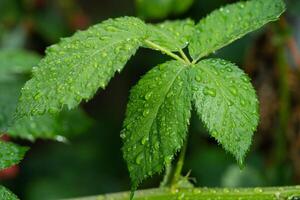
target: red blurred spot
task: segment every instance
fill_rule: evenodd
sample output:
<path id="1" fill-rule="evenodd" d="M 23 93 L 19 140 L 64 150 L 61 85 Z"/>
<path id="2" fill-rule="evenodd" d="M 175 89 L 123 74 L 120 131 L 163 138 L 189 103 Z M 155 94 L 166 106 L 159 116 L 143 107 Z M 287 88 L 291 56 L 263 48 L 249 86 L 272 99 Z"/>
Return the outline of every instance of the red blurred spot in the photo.
<path id="1" fill-rule="evenodd" d="M 13 166 L 8 168 L 0 171 L 0 180 L 3 180 L 15 178 L 18 175 L 19 171 L 19 166 L 15 165 Z"/>
<path id="2" fill-rule="evenodd" d="M 10 138 L 7 134 L 3 134 L 0 138 L 0 140 L 5 141 L 9 141 L 10 139 Z"/>
<path id="3" fill-rule="evenodd" d="M 82 29 L 86 28 L 89 24 L 90 23 L 88 17 L 81 13 L 76 13 L 72 18 L 70 24 L 72 29 L 76 30 L 77 29 Z"/>

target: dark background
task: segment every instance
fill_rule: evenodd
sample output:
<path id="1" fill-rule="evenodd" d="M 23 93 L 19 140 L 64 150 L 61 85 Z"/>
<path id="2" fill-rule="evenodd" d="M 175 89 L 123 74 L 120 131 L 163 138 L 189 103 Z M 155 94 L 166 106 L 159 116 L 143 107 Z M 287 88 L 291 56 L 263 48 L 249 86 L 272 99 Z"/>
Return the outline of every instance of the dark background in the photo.
<path id="1" fill-rule="evenodd" d="M 261 120 L 252 145 L 247 157 L 244 170 L 240 170 L 232 156 L 224 151 L 208 134 L 194 112 L 191 122 L 189 134 L 189 142 L 184 173 L 191 171 L 191 177 L 196 180 L 195 185 L 200 186 L 224 186 L 228 187 L 245 186 L 270 186 L 300 184 L 300 55 L 298 50 L 300 42 L 300 0 L 289 0 L 288 5 L 288 10 L 278 22 L 272 23 L 217 52 L 213 55 L 230 60 L 236 63 L 249 74 L 259 96 Z M 162 56 L 157 52 L 140 49 L 137 54 L 127 65 L 121 74 L 117 74 L 112 80 L 105 91 L 99 91 L 95 97 L 89 102 L 81 105 L 92 119 L 93 125 L 84 133 L 69 138 L 68 144 L 42 140 L 32 143 L 20 140 L 15 141 L 32 147 L 20 165 L 9 175 L 5 173 L 0 173 L 1 182 L 18 195 L 21 199 L 36 200 L 42 200 L 75 197 L 128 190 L 131 185 L 125 163 L 122 158 L 120 132 L 130 89 L 142 75 L 157 64 L 161 63 L 169 58 Z M 59 41 L 59 38 L 69 36 L 77 30 L 82 29 L 106 19 L 125 15 L 136 16 L 134 0 L 0 0 L 0 44 L 2 48 L 24 48 L 37 52 L 42 55 L 46 47 Z M 229 0 L 195 0 L 193 6 L 186 12 L 180 15 L 172 16 L 167 19 L 191 18 L 197 21 L 208 13 L 224 4 L 234 2 Z M 156 176 L 146 181 L 141 187 L 157 187 L 162 176 Z M 154 19 L 146 22 L 159 22 L 164 20 Z"/>

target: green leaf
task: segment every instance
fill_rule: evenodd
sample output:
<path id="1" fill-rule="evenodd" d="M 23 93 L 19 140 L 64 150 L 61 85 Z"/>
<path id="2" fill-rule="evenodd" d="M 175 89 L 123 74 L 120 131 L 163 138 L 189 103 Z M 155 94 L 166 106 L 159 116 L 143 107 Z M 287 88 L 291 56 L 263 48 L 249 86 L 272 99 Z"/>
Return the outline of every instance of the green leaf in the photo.
<path id="1" fill-rule="evenodd" d="M 28 115 L 39 115 L 48 112 L 55 113 L 60 111 L 65 105 L 70 109 L 75 107 L 83 100 L 88 100 L 95 94 L 99 87 L 104 88 L 116 71 L 120 72 L 128 60 L 136 51 L 140 45 L 142 40 L 146 37 L 146 31 L 145 24 L 139 19 L 132 17 L 124 17 L 120 18 L 107 20 L 84 31 L 80 31 L 68 38 L 62 39 L 61 42 L 48 48 L 46 52 L 46 56 L 33 71 L 33 78 L 27 82 L 23 90 L 17 110 L 17 118 Z"/>
<path id="2" fill-rule="evenodd" d="M 193 4 L 194 0 L 136 0 L 136 6 L 138 15 L 143 18 L 150 19 L 161 19 L 165 18 L 170 15 L 175 14 L 179 14 L 183 13 L 188 10 L 191 6 Z"/>
<path id="3" fill-rule="evenodd" d="M 124 122 L 124 128 L 121 135 L 124 141 L 123 150 L 123 154 L 128 166 L 132 183 L 132 192 L 136 189 L 139 183 L 145 178 L 163 170 L 164 165 L 170 163 L 174 155 L 181 147 L 186 137 L 189 122 L 191 105 L 191 93 L 189 89 L 188 70 L 187 66 L 178 61 L 170 61 L 154 68 L 147 73 L 132 90 L 130 96 L 126 114 L 126 118 Z"/>
<path id="4" fill-rule="evenodd" d="M 235 40 L 240 38 L 246 34 L 259 28 L 268 22 L 277 20 L 282 13 L 283 13 L 285 9 L 285 3 L 281 0 L 250 0 L 252 1 L 241 2 L 229 5 L 212 12 L 212 13 L 205 18 L 200 21 L 196 26 L 197 31 L 192 40 L 189 49 L 191 55 L 193 59 L 197 60 L 227 45 Z"/>
<path id="5" fill-rule="evenodd" d="M 20 91 L 25 82 L 25 79 L 19 78 L 20 79 L 15 78 L 10 80 L 4 81 L 0 81 L 0 133 L 7 131 L 7 128 L 12 124 L 13 118 L 13 114 L 15 111 L 17 104 Z"/>
<path id="6" fill-rule="evenodd" d="M 32 52 L 19 49 L 3 49 L 1 50 L 0 51 L 0 81 L 6 81 L 12 79 L 14 79 L 16 74 L 29 73 L 31 70 L 33 66 L 37 65 L 40 60 L 40 56 Z"/>
<path id="7" fill-rule="evenodd" d="M 167 21 L 156 25 L 154 25 L 148 24 L 149 29 L 149 33 L 150 37 L 146 39 L 157 44 L 158 45 L 171 51 L 177 51 L 187 46 L 190 41 L 190 39 L 194 32 L 194 24 L 193 20 L 188 19 L 186 20 Z M 144 46 L 148 47 L 147 44 Z"/>
<path id="8" fill-rule="evenodd" d="M 174 1 L 173 6 L 173 10 L 171 11 L 175 14 L 180 14 L 185 12 L 191 7 L 194 2 L 194 0 L 172 0 Z"/>
<path id="9" fill-rule="evenodd" d="M 56 140 L 60 142 L 64 142 L 67 141 L 66 137 L 70 137 L 84 132 L 89 128 L 91 124 L 91 120 L 87 117 L 83 110 L 79 109 L 68 111 L 64 110 L 57 115 L 53 116 L 49 114 L 46 114 L 39 116 L 28 117 L 17 120 L 7 131 L 10 136 L 17 137 L 28 140 L 33 141 L 38 138 L 45 139 L 51 139 Z"/>
<path id="10" fill-rule="evenodd" d="M 11 166 L 19 163 L 23 158 L 25 154 L 28 149 L 27 147 L 21 147 L 12 143 L 0 141 L 0 170 L 6 169 L 7 168 Z"/>
<path id="11" fill-rule="evenodd" d="M 0 199 L 3 200 L 19 200 L 19 198 L 10 191 L 4 187 L 0 185 Z"/>
<path id="12" fill-rule="evenodd" d="M 194 91 L 193 97 L 196 109 L 198 114 L 208 129 L 210 133 L 223 147 L 226 150 L 233 154 L 239 163 L 242 164 L 245 155 L 251 144 L 253 132 L 255 131 L 259 120 L 258 113 L 258 103 L 255 91 L 253 88 L 247 75 L 235 65 L 227 61 L 219 59 L 208 59 L 200 62 L 191 70 L 192 87 Z"/>

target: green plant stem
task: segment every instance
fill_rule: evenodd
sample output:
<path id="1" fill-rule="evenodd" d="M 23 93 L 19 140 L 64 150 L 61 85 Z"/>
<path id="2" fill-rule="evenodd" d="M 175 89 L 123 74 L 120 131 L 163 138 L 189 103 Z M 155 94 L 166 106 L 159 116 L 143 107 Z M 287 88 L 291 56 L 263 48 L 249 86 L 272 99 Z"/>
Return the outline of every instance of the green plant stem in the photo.
<path id="1" fill-rule="evenodd" d="M 156 44 L 151 41 L 147 40 L 145 40 L 145 43 L 150 47 L 158 50 L 173 58 L 186 64 L 190 64 L 188 63 L 183 59 L 177 55 L 166 49 Z"/>
<path id="2" fill-rule="evenodd" d="M 177 183 L 179 180 L 181 176 L 182 169 L 184 164 L 185 157 L 187 146 L 188 141 L 187 139 L 184 143 L 177 162 L 176 165 L 176 167 L 172 178 L 171 185 L 172 188 L 176 188 Z"/>
<path id="3" fill-rule="evenodd" d="M 180 189 L 174 190 L 166 188 L 153 189 L 143 190 L 136 191 L 135 195 L 134 200 L 194 200 L 209 200 L 207 199 L 216 200 L 218 199 L 223 200 L 295 200 L 300 198 L 300 186 L 289 186 L 285 187 L 251 188 L 237 188 L 233 189 L 223 188 L 202 188 L 184 189 Z M 121 192 L 119 193 L 107 194 L 103 195 L 70 199 L 68 200 L 128 200 L 131 192 Z"/>
<path id="4" fill-rule="evenodd" d="M 166 187 L 170 186 L 172 178 L 173 167 L 171 163 L 167 165 L 166 164 L 165 170 L 165 174 L 162 182 L 160 183 L 160 187 Z"/>
<path id="5" fill-rule="evenodd" d="M 185 53 L 184 53 L 182 49 L 180 49 L 179 52 L 182 57 L 187 63 L 191 64 L 190 60 L 188 58 Z"/>

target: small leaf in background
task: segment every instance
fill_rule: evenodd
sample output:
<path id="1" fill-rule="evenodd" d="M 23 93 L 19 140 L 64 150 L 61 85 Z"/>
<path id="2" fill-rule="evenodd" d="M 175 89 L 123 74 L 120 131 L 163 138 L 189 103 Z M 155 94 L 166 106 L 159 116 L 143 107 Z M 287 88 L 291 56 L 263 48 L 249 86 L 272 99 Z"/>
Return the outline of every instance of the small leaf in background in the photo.
<path id="1" fill-rule="evenodd" d="M 233 4 L 223 7 L 218 10 L 214 11 L 209 15 L 205 18 L 201 20 L 196 26 L 196 33 L 192 39 L 191 45 L 189 46 L 189 50 L 192 58 L 196 60 L 213 52 L 240 38 L 246 34 L 259 28 L 269 22 L 277 20 L 282 13 L 283 13 L 285 9 L 285 3 L 281 0 L 250 0 L 252 1 L 241 2 Z"/>
<path id="2" fill-rule="evenodd" d="M 145 24 L 139 19 L 132 17 L 123 17 L 121 18 L 107 20 L 84 31 L 80 31 L 76 33 L 71 37 L 63 39 L 57 44 L 50 47 L 46 50 L 46 57 L 42 59 L 38 66 L 33 73 L 33 78 L 27 82 L 23 89 L 19 104 L 17 110 L 17 117 L 20 118 L 27 115 L 40 115 L 49 112 L 53 113 L 61 111 L 65 105 L 70 109 L 76 107 L 81 101 L 90 99 L 100 87 L 104 88 L 115 73 L 116 71 L 120 72 L 128 60 L 136 51 L 140 45 L 142 39 L 146 37 L 146 32 Z"/>
<path id="3" fill-rule="evenodd" d="M 24 84 L 25 83 L 25 79 L 23 78 L 17 79 L 17 77 L 14 81 L 13 79 L 6 81 L 1 81 L 0 79 L 0 133 L 3 132 L 7 131 L 7 128 L 12 124 L 13 120 L 13 115 L 15 111 L 17 103 L 18 103 L 18 97 L 20 93 L 21 88 Z M 0 72 L 1 70 L 1 65 L 0 67 Z"/>
<path id="4" fill-rule="evenodd" d="M 5 169 L 11 166 L 19 163 L 23 158 L 25 154 L 28 149 L 27 147 L 22 147 L 12 143 L 0 141 L 0 170 Z"/>
<path id="5" fill-rule="evenodd" d="M 149 30 L 149 35 L 150 35 L 147 39 L 162 47 L 167 49 L 170 51 L 178 51 L 182 49 L 188 45 L 190 41 L 190 39 L 194 33 L 194 24 L 193 20 L 189 19 L 185 20 L 168 21 L 154 25 L 150 24 L 148 24 Z"/>
<path id="6" fill-rule="evenodd" d="M 32 52 L 27 51 L 19 49 L 1 49 L 0 52 L 0 132 L 6 131 L 8 126 L 12 124 L 13 114 L 15 111 L 21 87 L 23 86 L 26 80 L 23 75 L 31 72 L 32 67 L 36 65 L 40 61 L 40 56 Z"/>
<path id="7" fill-rule="evenodd" d="M 132 183 L 132 190 L 136 189 L 139 183 L 147 177 L 162 171 L 165 165 L 170 163 L 175 153 L 179 151 L 186 137 L 189 122 L 191 106 L 191 93 L 189 89 L 189 83 L 187 71 L 187 67 L 179 61 L 170 61 L 154 68 L 145 75 L 132 90 L 130 96 L 124 123 L 124 128 L 121 135 L 124 141 L 123 150 L 123 154 L 128 166 Z"/>
<path id="8" fill-rule="evenodd" d="M 0 81 L 5 81 L 12 78 L 15 79 L 15 75 L 18 75 L 31 72 L 33 66 L 37 65 L 41 58 L 40 56 L 32 52 L 26 50 L 18 49 L 1 49 L 0 52 Z"/>
<path id="9" fill-rule="evenodd" d="M 15 195 L 9 191 L 9 190 L 4 187 L 0 185 L 0 199 L 3 200 L 19 200 L 19 198 Z"/>
<path id="10" fill-rule="evenodd" d="M 33 66 L 37 64 L 40 59 L 39 56 L 26 50 L 14 49 L 9 50 L 5 49 L 0 51 L 0 133 L 6 133 L 13 137 L 17 137 L 33 141 L 38 138 L 47 139 L 54 139 L 60 141 L 65 141 L 65 137 L 76 135 L 85 131 L 91 125 L 91 121 L 84 112 L 84 111 L 78 108 L 69 112 L 65 110 L 57 115 L 55 116 L 48 114 L 32 117 L 26 117 L 14 122 L 13 115 L 16 109 L 19 95 L 22 87 L 26 81 L 24 75 L 30 73 Z"/>
<path id="11" fill-rule="evenodd" d="M 194 1 L 195 0 L 136 0 L 136 6 L 137 12 L 139 17 L 146 19 L 162 19 L 167 17 L 170 15 L 176 15 L 181 14 L 185 12 L 190 8 Z"/>
<path id="12" fill-rule="evenodd" d="M 67 140 L 66 137 L 71 137 L 82 133 L 88 129 L 91 125 L 91 121 L 88 116 L 84 112 L 84 111 L 79 108 L 69 111 L 65 110 L 58 114 L 53 116 L 49 114 L 42 115 L 40 116 L 28 117 L 17 120 L 8 130 L 7 133 L 11 136 L 29 140 L 32 141 L 36 140 L 37 138 L 46 139 L 51 139 L 56 140 L 60 142 L 64 142 Z"/>
<path id="13" fill-rule="evenodd" d="M 233 154 L 238 162 L 242 164 L 245 156 L 251 144 L 253 134 L 256 129 L 258 122 L 258 102 L 255 91 L 247 75 L 235 65 L 227 61 L 219 59 L 208 59 L 200 62 L 192 68 L 191 73 L 194 95 L 193 97 L 197 113 L 208 129 L 212 137 L 214 137 L 223 147 L 226 150 Z"/>

